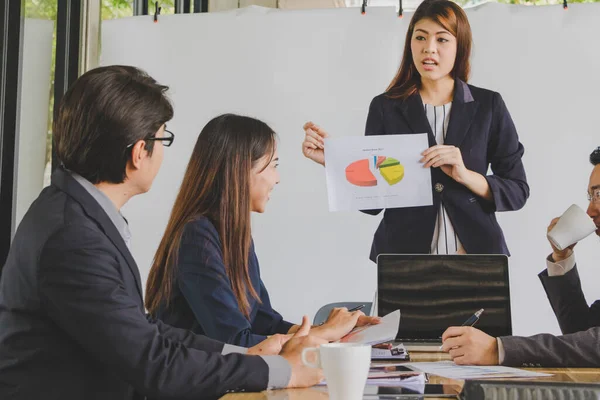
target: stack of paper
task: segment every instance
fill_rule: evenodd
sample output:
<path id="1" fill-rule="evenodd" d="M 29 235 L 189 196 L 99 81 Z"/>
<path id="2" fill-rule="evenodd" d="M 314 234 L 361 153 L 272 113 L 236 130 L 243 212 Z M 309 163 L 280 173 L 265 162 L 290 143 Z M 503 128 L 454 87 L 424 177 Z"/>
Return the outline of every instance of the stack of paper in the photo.
<path id="1" fill-rule="evenodd" d="M 410 388 L 410 389 L 417 390 L 418 393 L 423 393 L 418 391 L 418 387 L 425 384 L 426 381 L 425 374 L 418 372 L 411 372 L 401 371 L 397 372 L 391 371 L 391 372 L 379 370 L 370 370 L 366 383 L 367 386 L 394 386 Z M 325 379 L 318 384 L 321 386 L 327 384 Z"/>
<path id="2" fill-rule="evenodd" d="M 369 386 L 391 386 L 409 388 L 419 393 L 423 393 L 422 387 L 423 389 L 426 382 L 425 374 L 421 373 L 413 373 L 401 372 L 397 373 L 377 372 L 369 373 L 366 385 Z"/>

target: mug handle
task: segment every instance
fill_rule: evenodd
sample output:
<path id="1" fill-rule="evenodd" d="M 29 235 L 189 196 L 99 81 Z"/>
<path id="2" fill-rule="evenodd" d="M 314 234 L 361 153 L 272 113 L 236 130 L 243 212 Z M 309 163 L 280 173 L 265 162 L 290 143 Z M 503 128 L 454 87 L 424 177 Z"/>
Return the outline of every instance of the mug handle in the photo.
<path id="1" fill-rule="evenodd" d="M 318 369 L 321 368 L 321 364 L 320 355 L 318 349 L 319 348 L 312 347 L 310 348 L 304 348 L 302 352 L 301 357 L 303 364 L 309 367 Z M 306 357 L 308 353 L 315 353 L 316 359 L 316 363 L 309 362 Z"/>

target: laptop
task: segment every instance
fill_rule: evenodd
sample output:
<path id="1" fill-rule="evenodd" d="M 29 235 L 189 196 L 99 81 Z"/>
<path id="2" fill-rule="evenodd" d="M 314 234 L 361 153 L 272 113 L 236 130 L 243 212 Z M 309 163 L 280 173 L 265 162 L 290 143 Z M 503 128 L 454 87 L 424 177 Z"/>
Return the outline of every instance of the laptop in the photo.
<path id="1" fill-rule="evenodd" d="M 512 335 L 508 263 L 508 258 L 504 255 L 442 255 L 420 254 L 380 254 L 377 259 L 378 283 L 376 315 L 383 316 L 397 309 L 402 313 L 396 341 L 404 343 L 408 351 L 432 351 L 441 345 L 441 335 L 450 326 L 460 326 L 480 308 L 484 311 L 475 327 L 494 337 Z"/>

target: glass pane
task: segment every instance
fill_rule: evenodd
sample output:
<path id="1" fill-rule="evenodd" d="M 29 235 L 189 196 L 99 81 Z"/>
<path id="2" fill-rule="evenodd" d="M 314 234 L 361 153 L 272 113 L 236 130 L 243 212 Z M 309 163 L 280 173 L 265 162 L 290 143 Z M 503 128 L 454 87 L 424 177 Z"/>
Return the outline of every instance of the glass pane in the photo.
<path id="1" fill-rule="evenodd" d="M 169 0 L 171 1 L 162 1 L 158 2 L 160 7 L 161 7 L 161 11 L 160 13 L 161 15 L 174 14 L 175 12 L 174 0 Z M 152 15 L 154 12 L 154 4 L 153 0 L 150 4 L 149 11 Z"/>
<path id="2" fill-rule="evenodd" d="M 25 0 L 25 23 L 23 31 L 23 48 L 22 69 L 21 100 L 16 192 L 16 223 L 20 222 L 23 215 L 44 186 L 48 185 L 50 181 L 51 145 L 51 133 L 53 104 L 56 31 L 57 0 Z"/>
<path id="3" fill-rule="evenodd" d="M 133 0 L 102 0 L 102 4 L 101 15 L 103 20 L 121 18 L 125 17 L 129 17 L 133 15 Z"/>
<path id="4" fill-rule="evenodd" d="M 132 16 L 133 14 L 133 0 L 102 0 L 102 19 L 105 20 L 114 19 Z M 165 1 L 159 1 L 158 4 L 161 9 L 160 15 L 170 14 L 174 14 L 175 9 L 174 4 L 175 0 L 169 0 Z M 155 6 L 156 1 L 148 1 L 148 8 L 150 16 L 154 14 Z"/>

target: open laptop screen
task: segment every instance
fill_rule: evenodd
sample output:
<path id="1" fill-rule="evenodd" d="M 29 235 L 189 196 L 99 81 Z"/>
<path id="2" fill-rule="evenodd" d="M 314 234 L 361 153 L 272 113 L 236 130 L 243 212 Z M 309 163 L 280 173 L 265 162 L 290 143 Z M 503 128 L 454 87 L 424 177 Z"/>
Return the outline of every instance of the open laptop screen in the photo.
<path id="1" fill-rule="evenodd" d="M 460 326 L 474 313 L 481 308 L 486 309 L 475 326 L 494 337 L 512 334 L 508 266 L 508 258 L 503 255 L 434 255 L 380 254 L 377 259 L 378 271 L 378 294 L 377 299 L 378 315 L 382 316 L 397 309 L 402 313 L 397 340 L 432 340 L 439 339 L 448 326 Z"/>

